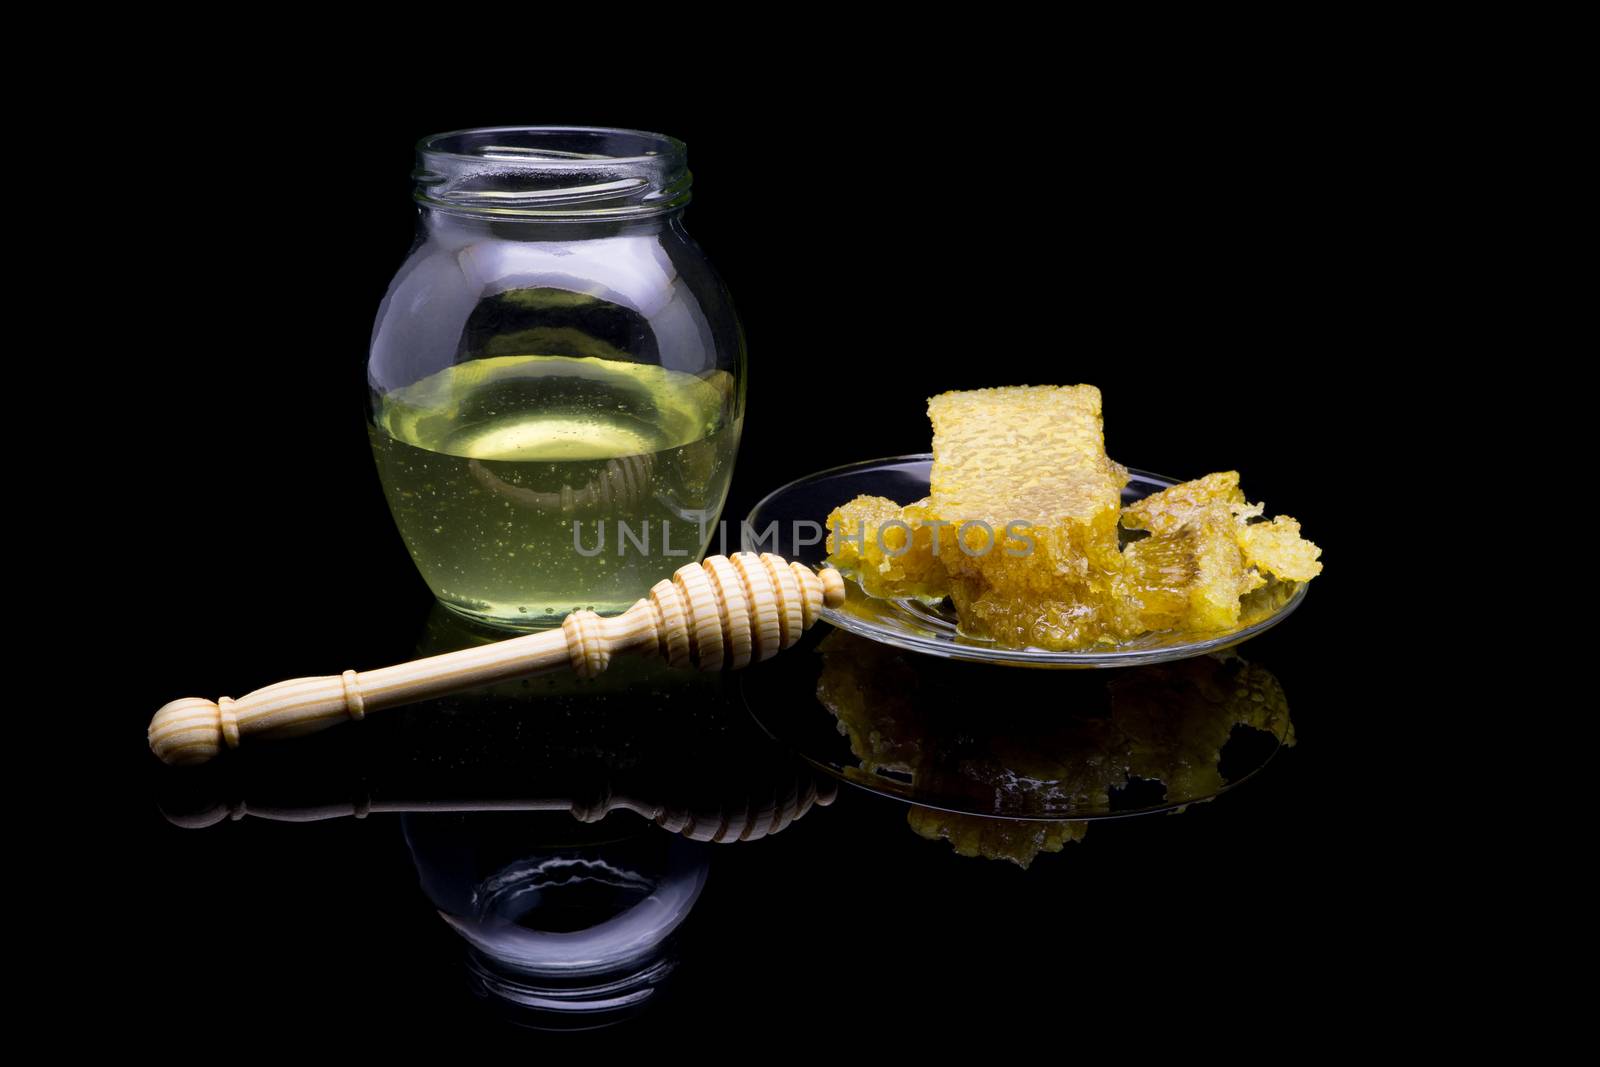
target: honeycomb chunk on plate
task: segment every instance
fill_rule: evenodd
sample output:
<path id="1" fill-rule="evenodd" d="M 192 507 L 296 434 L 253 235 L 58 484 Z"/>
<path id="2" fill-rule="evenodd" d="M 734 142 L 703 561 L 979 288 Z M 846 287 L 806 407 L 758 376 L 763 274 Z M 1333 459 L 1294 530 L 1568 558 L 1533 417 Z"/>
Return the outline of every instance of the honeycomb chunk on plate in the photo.
<path id="1" fill-rule="evenodd" d="M 1127 529 L 1147 531 L 1148 536 L 1127 545 L 1123 551 L 1123 570 L 1117 584 L 1127 612 L 1125 628 L 1129 633 L 1169 629 L 1203 631 L 1227 630 L 1241 623 L 1241 600 L 1275 577 L 1284 580 L 1307 580 L 1321 570 L 1318 547 L 1300 538 L 1298 522 L 1283 516 L 1271 523 L 1256 523 L 1265 506 L 1247 502 L 1236 471 L 1225 471 L 1167 488 L 1123 509 L 1121 522 Z"/>
<path id="2" fill-rule="evenodd" d="M 1249 504 L 1240 486 L 1240 477 L 1236 471 L 1223 471 L 1169 487 L 1127 506 L 1122 513 L 1122 523 L 1126 528 L 1160 534 L 1173 532 L 1194 517 L 1206 514 L 1213 505 L 1220 505 L 1231 514 L 1246 519 L 1260 515 L 1263 506 Z"/>
<path id="3" fill-rule="evenodd" d="M 904 507 L 884 497 L 859 496 L 828 515 L 830 562 L 856 578 L 870 596 L 953 601 L 962 634 L 1006 645 L 1064 651 L 1119 644 L 1151 631 L 1216 632 L 1264 617 L 1293 591 L 1289 583 L 1306 581 L 1320 572 L 1319 548 L 1301 537 L 1297 521 L 1284 515 L 1265 523 L 1262 504 L 1248 502 L 1235 471 L 1224 471 L 1169 487 L 1129 506 L 1119 506 L 1129 473 L 1105 454 L 1100 391 L 1091 385 L 1005 387 L 941 393 L 927 402 L 934 435 L 929 497 Z M 1119 529 L 1131 532 L 1131 544 L 1121 545 Z"/>
<path id="4" fill-rule="evenodd" d="M 934 435 L 928 518 L 942 522 L 940 560 L 950 577 L 950 591 L 964 632 L 1011 644 L 1063 650 L 1115 639 L 1121 613 L 1115 601 L 1115 577 L 1121 568 L 1117 529 L 1121 492 L 1128 480 L 1127 470 L 1105 455 L 1100 391 L 1092 385 L 1006 387 L 942 393 L 928 400 Z"/>
<path id="5" fill-rule="evenodd" d="M 1244 526 L 1238 535 L 1245 564 L 1280 579 L 1294 581 L 1308 581 L 1321 572 L 1322 566 L 1318 559 L 1321 550 L 1313 543 L 1302 538 L 1298 521 L 1288 516 L 1279 515 L 1270 522 L 1254 523 Z"/>
<path id="6" fill-rule="evenodd" d="M 939 527 L 926 525 L 926 499 L 904 507 L 887 498 L 861 495 L 833 510 L 826 519 L 828 558 L 837 568 L 855 578 L 868 595 L 887 598 L 919 598 L 931 601 L 940 601 L 949 594 L 949 578 L 936 555 L 935 536 Z"/>

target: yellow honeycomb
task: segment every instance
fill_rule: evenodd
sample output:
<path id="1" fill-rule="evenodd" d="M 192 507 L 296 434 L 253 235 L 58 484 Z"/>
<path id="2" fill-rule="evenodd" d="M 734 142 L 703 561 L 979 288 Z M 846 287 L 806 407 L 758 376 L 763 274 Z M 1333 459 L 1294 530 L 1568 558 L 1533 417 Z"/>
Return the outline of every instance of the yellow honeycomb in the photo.
<path id="1" fill-rule="evenodd" d="M 1270 522 L 1246 525 L 1238 534 L 1245 564 L 1283 580 L 1292 581 L 1308 581 L 1321 572 L 1322 566 L 1318 559 L 1321 550 L 1314 544 L 1300 537 L 1300 525 L 1294 518 L 1279 515 Z"/>
<path id="2" fill-rule="evenodd" d="M 927 401 L 933 436 L 930 506 L 934 515 L 949 521 L 982 520 L 1001 527 L 1014 519 L 1044 525 L 1069 522 L 1085 526 L 1117 511 L 1128 471 L 1105 456 L 1100 391 L 1092 385 L 1006 387 L 942 393 Z"/>
<path id="3" fill-rule="evenodd" d="M 904 507 L 886 498 L 861 495 L 831 512 L 826 521 L 829 560 L 842 571 L 854 576 L 867 594 L 886 598 L 917 597 L 938 601 L 949 594 L 948 576 L 934 555 L 934 535 L 937 527 L 925 525 L 926 500 Z"/>
<path id="4" fill-rule="evenodd" d="M 952 599 L 963 633 L 1010 646 L 1067 650 L 1119 643 L 1153 630 L 1217 631 L 1237 626 L 1269 578 L 1303 582 L 1320 573 L 1319 548 L 1300 537 L 1298 523 L 1288 516 L 1261 523 L 1263 505 L 1247 502 L 1236 471 L 1219 472 L 1163 490 L 1124 509 L 1119 506 L 1128 471 L 1105 455 L 1100 392 L 1091 385 L 1007 387 L 943 393 L 929 399 L 934 454 L 929 498 L 903 507 L 883 497 L 858 497 L 828 515 L 830 562 L 855 577 L 870 596 Z M 1126 548 L 1119 547 L 1118 525 L 1136 533 Z"/>
<path id="5" fill-rule="evenodd" d="M 950 576 L 950 593 L 965 632 L 1013 645 L 1067 650 L 1114 638 L 1120 614 L 1113 600 L 1115 576 L 1120 569 L 1117 524 L 1121 490 L 1128 480 L 1127 470 L 1109 459 L 1104 450 L 1100 391 L 1091 385 L 1010 387 L 943 393 L 928 400 L 934 453 L 927 513 L 942 523 L 940 561 Z"/>
<path id="6" fill-rule="evenodd" d="M 1122 524 L 1129 529 L 1146 530 L 1154 534 L 1169 533 L 1182 526 L 1191 516 L 1205 511 L 1213 505 L 1222 505 L 1231 513 L 1246 519 L 1261 514 L 1261 505 L 1249 505 L 1239 485 L 1239 474 L 1234 471 L 1225 471 L 1167 488 L 1130 505 L 1122 510 Z"/>
<path id="7" fill-rule="evenodd" d="M 1241 599 L 1266 584 L 1268 573 L 1288 580 L 1305 580 L 1321 571 L 1317 546 L 1298 538 L 1299 524 L 1284 516 L 1269 524 L 1251 522 L 1263 513 L 1263 505 L 1249 503 L 1240 488 L 1238 472 L 1226 470 L 1165 489 L 1123 509 L 1121 524 L 1130 529 L 1148 531 L 1149 536 L 1128 545 L 1123 552 L 1123 570 L 1117 587 L 1129 613 L 1125 629 L 1130 633 L 1171 629 L 1201 631 L 1226 630 L 1241 622 Z"/>

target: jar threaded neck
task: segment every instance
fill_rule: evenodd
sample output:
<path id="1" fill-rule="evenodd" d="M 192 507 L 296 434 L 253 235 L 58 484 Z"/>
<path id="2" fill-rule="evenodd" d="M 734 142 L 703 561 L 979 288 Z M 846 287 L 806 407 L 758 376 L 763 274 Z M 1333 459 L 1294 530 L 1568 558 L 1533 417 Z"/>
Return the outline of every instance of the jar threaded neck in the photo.
<path id="1" fill-rule="evenodd" d="M 678 210 L 689 202 L 691 182 L 685 143 L 667 135 L 629 129 L 575 126 L 507 126 L 466 129 L 431 135 L 418 142 L 414 198 L 426 207 L 457 214 L 481 217 L 549 221 L 587 221 L 647 218 Z"/>

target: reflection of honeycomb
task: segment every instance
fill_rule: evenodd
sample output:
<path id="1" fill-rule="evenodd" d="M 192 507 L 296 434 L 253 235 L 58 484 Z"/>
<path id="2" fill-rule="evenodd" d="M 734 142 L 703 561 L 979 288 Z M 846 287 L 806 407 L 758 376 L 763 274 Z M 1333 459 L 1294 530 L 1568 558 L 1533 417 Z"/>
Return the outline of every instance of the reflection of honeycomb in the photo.
<path id="1" fill-rule="evenodd" d="M 952 598 L 963 632 L 1009 645 L 1064 650 L 1118 642 L 1151 630 L 1216 631 L 1241 622 L 1240 599 L 1265 584 L 1268 576 L 1304 582 L 1321 570 L 1316 546 L 1300 538 L 1293 518 L 1255 524 L 1263 506 L 1246 502 L 1236 472 L 1222 472 L 1165 490 L 1118 512 L 1127 471 L 1105 456 L 1098 389 L 1082 385 L 1066 387 L 1014 387 L 947 393 L 929 399 L 935 453 L 929 498 L 903 508 L 886 498 L 860 496 L 828 515 L 830 562 L 857 577 L 866 593 L 886 597 Z M 1116 530 L 1120 524 L 1149 535 L 1120 550 Z"/>
<path id="2" fill-rule="evenodd" d="M 908 813 L 908 823 L 918 835 L 931 840 L 947 839 L 955 853 L 962 856 L 1009 860 L 1026 869 L 1040 852 L 1060 852 L 1066 843 L 1082 840 L 1088 828 L 1085 822 L 1048 822 L 984 818 L 915 806 Z"/>
<path id="3" fill-rule="evenodd" d="M 1056 672 L 1008 671 L 1006 700 L 995 705 L 996 669 L 919 656 L 834 630 L 817 646 L 823 662 L 816 692 L 861 765 L 845 773 L 877 788 L 887 779 L 905 782 L 922 795 L 992 795 L 998 810 L 1107 811 L 1114 791 L 1135 780 L 1160 781 L 1169 800 L 1215 796 L 1227 784 L 1219 768 L 1223 750 L 1238 725 L 1254 728 L 1295 744 L 1284 691 L 1272 673 L 1229 652 L 1107 673 L 1102 684 L 1065 687 Z M 908 817 L 912 830 L 929 839 L 948 839 L 957 854 L 1008 860 L 1026 868 L 1040 852 L 1053 852 L 1084 836 L 1084 821 L 998 819 L 913 807 Z"/>

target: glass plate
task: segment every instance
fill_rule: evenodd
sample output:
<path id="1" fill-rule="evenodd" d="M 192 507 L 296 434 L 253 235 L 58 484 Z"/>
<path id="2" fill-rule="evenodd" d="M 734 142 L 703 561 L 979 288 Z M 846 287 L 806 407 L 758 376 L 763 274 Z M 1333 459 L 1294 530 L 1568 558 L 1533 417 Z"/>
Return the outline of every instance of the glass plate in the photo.
<path id="1" fill-rule="evenodd" d="M 1277 625 L 1305 600 L 1306 584 L 1275 581 L 1252 595 L 1258 606 L 1235 630 L 1199 634 L 1168 631 L 1147 634 L 1112 649 L 1062 652 L 1035 648 L 1015 649 L 996 646 L 992 641 L 959 633 L 955 612 L 948 601 L 932 606 L 917 600 L 869 597 L 852 581 L 847 581 L 847 601 L 838 608 L 824 608 L 823 617 L 834 626 L 881 642 L 925 654 L 1015 666 L 1050 668 L 1102 668 L 1157 663 L 1197 656 L 1234 646 Z M 815 568 L 826 558 L 824 520 L 834 508 L 862 494 L 886 497 L 903 504 L 928 496 L 931 453 L 871 460 L 819 472 L 783 486 L 756 504 L 741 529 L 741 546 L 748 551 L 771 551 Z M 1124 506 L 1180 481 L 1132 469 L 1123 496 Z"/>

